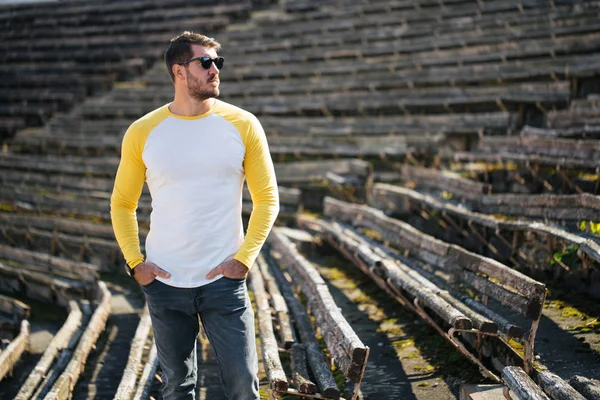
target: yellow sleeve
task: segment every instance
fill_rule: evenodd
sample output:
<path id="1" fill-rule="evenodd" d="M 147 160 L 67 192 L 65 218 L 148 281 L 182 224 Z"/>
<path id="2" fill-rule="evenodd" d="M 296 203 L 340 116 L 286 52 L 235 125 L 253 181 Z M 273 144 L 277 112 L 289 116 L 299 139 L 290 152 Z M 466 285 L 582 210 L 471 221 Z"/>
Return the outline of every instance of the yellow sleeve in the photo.
<path id="1" fill-rule="evenodd" d="M 113 229 L 118 243 L 130 268 L 134 267 L 144 261 L 144 257 L 140 251 L 139 230 L 136 213 L 146 174 L 146 167 L 142 159 L 142 154 L 146 136 L 134 123 L 127 131 L 122 141 L 121 158 L 117 173 L 111 198 L 111 217 Z"/>
<path id="2" fill-rule="evenodd" d="M 247 129 L 243 138 L 246 149 L 244 161 L 244 169 L 248 188 L 252 198 L 253 208 L 250 217 L 245 240 L 234 258 L 251 269 L 272 227 L 279 212 L 279 196 L 273 163 L 271 158 L 265 133 L 257 118 L 251 115 L 247 125 Z"/>

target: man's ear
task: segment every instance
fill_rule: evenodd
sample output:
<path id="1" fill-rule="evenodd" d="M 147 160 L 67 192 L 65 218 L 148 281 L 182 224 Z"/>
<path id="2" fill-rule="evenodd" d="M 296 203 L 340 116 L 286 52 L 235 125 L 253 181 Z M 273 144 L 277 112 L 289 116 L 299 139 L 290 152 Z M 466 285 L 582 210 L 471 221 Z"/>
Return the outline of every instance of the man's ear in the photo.
<path id="1" fill-rule="evenodd" d="M 175 79 L 184 79 L 185 81 L 185 74 L 183 70 L 183 66 L 182 66 L 178 64 L 174 64 L 172 67 L 172 71 L 174 75 Z"/>

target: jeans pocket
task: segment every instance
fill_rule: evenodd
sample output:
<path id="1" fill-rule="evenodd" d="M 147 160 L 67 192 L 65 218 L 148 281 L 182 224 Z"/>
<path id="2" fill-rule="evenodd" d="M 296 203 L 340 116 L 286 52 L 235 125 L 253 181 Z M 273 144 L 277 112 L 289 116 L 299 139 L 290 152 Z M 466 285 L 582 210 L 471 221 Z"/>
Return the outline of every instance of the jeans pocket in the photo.
<path id="1" fill-rule="evenodd" d="M 246 280 L 246 278 L 231 278 L 224 276 L 222 278 L 232 282 L 236 282 L 238 283 L 245 282 Z"/>
<path id="2" fill-rule="evenodd" d="M 156 278 L 149 283 L 145 285 L 141 285 L 140 283 L 140 287 L 141 286 L 143 290 L 145 290 L 151 287 L 156 284 L 157 280 Z"/>

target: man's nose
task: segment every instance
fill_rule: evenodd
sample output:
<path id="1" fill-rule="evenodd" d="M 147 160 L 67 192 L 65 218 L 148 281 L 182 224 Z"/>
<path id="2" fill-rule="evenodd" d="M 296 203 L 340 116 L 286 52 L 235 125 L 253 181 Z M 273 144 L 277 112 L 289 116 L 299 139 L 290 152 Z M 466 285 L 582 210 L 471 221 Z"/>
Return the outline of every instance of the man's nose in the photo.
<path id="1" fill-rule="evenodd" d="M 211 66 L 208 71 L 209 71 L 209 73 L 217 75 L 219 74 L 219 70 L 216 66 L 214 62 L 213 63 L 212 61 Z"/>

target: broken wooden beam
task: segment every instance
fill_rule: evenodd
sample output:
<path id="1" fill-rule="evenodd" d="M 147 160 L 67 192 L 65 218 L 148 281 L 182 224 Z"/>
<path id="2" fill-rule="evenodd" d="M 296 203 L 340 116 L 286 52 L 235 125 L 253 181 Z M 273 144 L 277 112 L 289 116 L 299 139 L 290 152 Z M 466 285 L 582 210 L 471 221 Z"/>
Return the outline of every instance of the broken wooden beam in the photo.
<path id="1" fill-rule="evenodd" d="M 559 376 L 549 371 L 540 371 L 537 376 L 539 385 L 550 398 L 554 400 L 586 400 L 586 398 L 579 393 L 571 386 Z"/>
<path id="2" fill-rule="evenodd" d="M 456 267 L 459 266 L 474 273 L 483 274 L 495 279 L 512 288 L 522 295 L 536 301 L 541 307 L 542 301 L 545 296 L 545 285 L 533 279 L 494 260 L 469 251 L 459 246 L 446 243 L 422 232 L 402 221 L 387 216 L 379 210 L 366 206 L 347 203 L 327 197 L 325 201 L 324 209 L 327 216 L 349 222 L 355 225 L 375 230 L 379 232 L 383 240 L 407 250 L 425 262 L 447 270 L 452 273 L 456 273 Z M 502 302 L 502 298 L 496 299 Z"/>
<path id="3" fill-rule="evenodd" d="M 524 370 L 519 367 L 511 366 L 503 368 L 502 375 L 502 379 L 508 389 L 510 389 L 511 394 L 515 396 L 519 400 L 550 400 L 548 396 L 544 393 L 540 387 L 536 385 L 534 381 L 526 374 Z M 504 395 L 507 396 L 506 390 Z"/>
<path id="4" fill-rule="evenodd" d="M 269 263 L 268 269 L 277 282 L 280 290 L 293 316 L 302 344 L 307 344 L 313 342 L 318 343 L 313 330 L 309 317 L 300 301 L 296 297 L 293 292 L 291 285 L 285 277 L 282 271 L 276 266 L 271 263 Z"/>
<path id="5" fill-rule="evenodd" d="M 418 282 L 406 275 L 401 269 L 397 267 L 396 262 L 385 260 L 379 261 L 385 271 L 388 278 L 399 288 L 401 288 L 420 300 L 423 306 L 430 308 L 431 310 L 454 328 L 468 330 L 472 328 L 472 321 L 461 312 L 452 306 L 446 301 L 430 290 L 426 289 Z"/>
<path id="6" fill-rule="evenodd" d="M 479 196 L 491 193 L 491 185 L 486 183 L 479 182 L 462 177 L 455 173 L 449 171 L 425 168 L 406 164 L 402 164 L 396 168 L 402 173 L 402 177 L 404 181 L 413 181 L 419 186 L 429 187 L 441 190 L 445 190 L 455 195 L 472 200 L 476 200 Z"/>
<path id="7" fill-rule="evenodd" d="M 18 361 L 23 353 L 28 350 L 30 337 L 30 328 L 28 320 L 22 320 L 21 323 L 20 333 L 16 338 L 11 341 L 7 348 L 0 353 L 0 382 L 7 374 L 11 373 L 15 365 Z"/>
<path id="8" fill-rule="evenodd" d="M 595 400 L 600 399 L 600 380 L 591 379 L 581 376 L 576 375 L 569 380 L 569 384 L 578 392 L 584 396 L 588 400 Z"/>
<path id="9" fill-rule="evenodd" d="M 287 391 L 288 387 L 288 383 L 281 362 L 278 351 L 277 341 L 273 332 L 272 317 L 267 295 L 259 268 L 252 268 L 250 271 L 250 289 L 254 295 L 257 311 L 258 327 L 265 370 L 267 374 L 270 388 L 276 391 Z"/>
<path id="10" fill-rule="evenodd" d="M 353 363 L 362 364 L 366 362 L 368 349 L 362 342 L 348 323 L 335 304 L 324 281 L 316 269 L 303 257 L 298 252 L 295 247 L 284 234 L 281 234 L 276 227 L 271 232 L 267 240 L 273 248 L 283 255 L 288 270 L 293 270 L 304 281 L 303 289 L 311 304 L 322 310 L 323 321 L 318 321 L 319 324 L 327 323 L 330 328 L 334 330 L 338 339 L 341 343 Z"/>
<path id="11" fill-rule="evenodd" d="M 76 301 L 72 300 L 69 303 L 70 312 L 65 322 L 59 331 L 53 337 L 36 366 L 21 387 L 14 400 L 28 400 L 37 389 L 39 385 L 47 374 L 53 362 L 63 349 L 67 348 L 75 335 L 77 330 L 81 327 L 83 320 L 83 313 Z"/>
<path id="12" fill-rule="evenodd" d="M 36 267 L 41 271 L 49 274 L 69 277 L 86 282 L 95 282 L 98 278 L 98 267 L 92 264 L 71 261 L 58 257 L 51 256 L 47 254 L 13 247 L 6 245 L 0 244 L 0 258 L 13 260 Z"/>
<path id="13" fill-rule="evenodd" d="M 491 320 L 498 325 L 499 330 L 505 334 L 509 337 L 517 338 L 521 338 L 524 336 L 525 330 L 521 327 L 517 325 L 513 324 L 506 319 L 483 304 L 467 296 L 463 296 L 461 300 L 470 307 L 479 313 L 485 316 Z"/>
<path id="14" fill-rule="evenodd" d="M 83 371 L 88 356 L 102 331 L 104 331 L 107 319 L 111 309 L 110 302 L 111 298 L 111 294 L 103 281 L 98 281 L 98 305 L 91 318 L 66 368 L 45 398 L 45 400 L 65 400 L 69 398 L 77 382 L 80 375 Z"/>
<path id="15" fill-rule="evenodd" d="M 291 364 L 292 378 L 294 385 L 300 393 L 313 394 L 317 392 L 317 387 L 309 378 L 307 366 L 307 360 L 306 349 L 303 344 L 296 343 L 291 346 Z"/>
<path id="16" fill-rule="evenodd" d="M 304 253 L 310 254 L 314 247 L 314 237 L 309 233 L 304 230 L 297 229 L 286 227 L 278 227 L 281 233 L 282 233 L 288 237 L 288 239 L 294 243 L 299 252 Z"/>
<path id="17" fill-rule="evenodd" d="M 566 244 L 577 245 L 587 256 L 600 263 L 600 245 L 594 241 L 586 240 L 580 236 L 569 232 L 564 229 L 538 222 L 501 220 L 489 215 L 471 211 L 463 207 L 459 207 L 455 205 L 405 187 L 378 183 L 373 186 L 370 205 L 389 213 L 408 212 L 412 202 L 412 207 L 417 202 L 421 207 L 425 205 L 441 212 L 495 231 L 530 232 L 545 236 L 550 236 L 558 239 Z M 589 196 L 582 196 L 581 201 L 588 201 Z M 598 208 L 597 204 L 592 206 Z"/>
<path id="18" fill-rule="evenodd" d="M 83 319 L 82 323 L 78 326 L 69 339 L 66 346 L 60 350 L 56 357 L 56 361 L 51 366 L 49 370 L 45 375 L 42 382 L 32 397 L 36 399 L 43 399 L 52 388 L 65 369 L 71 358 L 74 350 L 78 344 L 81 337 L 85 331 L 91 315 L 92 315 L 91 304 L 87 301 L 81 301 L 80 306 L 82 311 Z"/>
<path id="19" fill-rule="evenodd" d="M 339 245 L 349 249 L 351 253 L 355 253 L 363 259 L 367 265 L 371 265 L 371 269 L 362 271 L 374 278 L 373 273 L 380 274 L 383 278 L 387 277 L 385 271 L 377 269 L 389 265 L 380 262 L 377 258 L 391 258 L 395 261 L 395 265 L 424 288 L 439 296 L 463 314 L 473 322 L 473 327 L 487 333 L 497 333 L 497 325 L 487 318 L 469 308 L 459 300 L 460 296 L 449 287 L 449 283 L 422 269 L 415 266 L 408 266 L 395 257 L 392 251 L 356 232 L 349 226 L 336 222 L 329 223 L 322 220 L 305 216 L 298 216 L 298 224 L 304 226 L 308 223 L 315 223 L 320 225 L 322 229 L 322 234 L 326 235 L 330 241 L 335 238 Z"/>
<path id="20" fill-rule="evenodd" d="M 421 295 L 428 291 L 441 298 L 432 305 L 428 306 L 435 312 L 451 326 L 457 329 L 471 329 L 470 320 L 485 332 L 496 333 L 497 327 L 493 322 L 470 309 L 456 298 L 423 275 L 424 271 L 418 271 L 397 259 L 393 259 L 387 252 L 377 245 L 367 241 L 363 236 L 352 232 L 350 228 L 336 222 L 329 222 L 308 216 L 298 215 L 297 220 L 299 226 L 308 227 L 314 230 L 316 225 L 320 234 L 324 236 L 336 247 L 347 249 L 349 253 L 342 252 L 347 258 L 350 253 L 359 256 L 368 268 L 364 269 L 358 263 L 357 266 L 377 282 L 374 273 L 385 279 L 395 276 L 403 276 L 405 280 L 413 280 L 412 285 L 407 284 L 411 290 L 407 292 L 422 300 L 424 305 L 428 305 L 429 300 Z M 460 314 L 446 312 L 449 308 L 443 304 L 446 302 Z M 397 284 L 397 290 L 403 287 Z M 356 263 L 356 258 L 349 258 Z"/>
<path id="21" fill-rule="evenodd" d="M 23 302 L 13 298 L 4 295 L 0 295 L 0 309 L 2 312 L 12 316 L 20 321 L 21 320 L 29 318 L 30 312 L 30 307 Z"/>
<path id="22" fill-rule="evenodd" d="M 138 383 L 137 390 L 132 400 L 145 400 L 149 398 L 150 390 L 152 385 L 154 381 L 154 377 L 159 364 L 156 345 L 153 340 L 150 352 L 147 361 L 145 365 Z"/>
<path id="23" fill-rule="evenodd" d="M 279 327 L 279 335 L 284 349 L 290 349 L 293 344 L 297 342 L 290 314 L 287 305 L 283 296 L 282 296 L 275 279 L 271 274 L 262 254 L 260 254 L 256 262 L 256 267 L 258 267 L 261 273 L 268 292 L 270 296 L 271 304 L 276 314 Z"/>
<path id="24" fill-rule="evenodd" d="M 151 321 L 147 305 L 146 305 L 131 343 L 130 351 L 127 363 L 124 370 L 122 378 L 115 395 L 116 398 L 124 400 L 130 400 L 134 394 L 134 390 L 136 385 L 136 381 L 139 373 L 144 348 L 149 334 L 151 330 Z"/>
<path id="25" fill-rule="evenodd" d="M 340 397 L 340 392 L 321 348 L 317 343 L 312 342 L 307 344 L 306 347 L 307 359 L 320 390 L 320 392 L 323 396 L 336 399 Z"/>
<path id="26" fill-rule="evenodd" d="M 306 350 L 308 363 L 322 394 L 328 393 L 332 394 L 339 393 L 338 389 L 328 363 L 325 359 L 314 332 L 309 317 L 300 301 L 296 297 L 293 292 L 291 285 L 279 268 L 269 263 L 269 269 L 278 282 L 281 292 L 285 299 L 294 317 L 300 338 Z"/>
<path id="27" fill-rule="evenodd" d="M 360 170 L 353 164 L 353 161 L 358 161 L 365 164 L 365 161 L 348 159 L 342 160 L 305 161 L 282 163 L 278 163 L 274 166 L 279 184 L 284 184 L 317 181 L 322 181 L 328 172 L 339 174 L 349 174 Z"/>
<path id="28" fill-rule="evenodd" d="M 68 306 L 70 300 L 74 298 L 85 298 L 89 295 L 92 288 L 88 283 L 66 278 L 62 278 L 54 277 L 42 272 L 34 271 L 30 271 L 24 268 L 0 262 L 0 274 L 4 278 L 0 280 L 0 287 L 2 291 L 9 293 L 24 293 L 27 297 L 43 301 L 56 303 L 64 306 Z"/>

